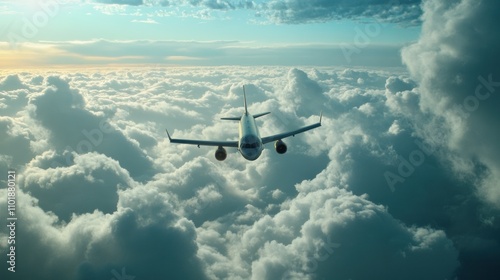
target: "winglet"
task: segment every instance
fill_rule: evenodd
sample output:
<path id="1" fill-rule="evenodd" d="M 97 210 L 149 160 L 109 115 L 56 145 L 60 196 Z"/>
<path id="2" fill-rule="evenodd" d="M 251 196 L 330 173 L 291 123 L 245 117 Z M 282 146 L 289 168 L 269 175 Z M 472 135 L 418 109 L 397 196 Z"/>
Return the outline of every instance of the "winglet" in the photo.
<path id="1" fill-rule="evenodd" d="M 319 123 L 321 126 L 322 118 L 322 112 L 321 110 Z"/>
<path id="2" fill-rule="evenodd" d="M 245 88 L 243 85 L 244 100 L 245 113 L 247 116 L 248 112 L 247 110 L 247 106 L 246 95 Z"/>
<path id="3" fill-rule="evenodd" d="M 170 142 L 172 141 L 172 139 L 167 129 L 166 128 L 166 132 Z"/>

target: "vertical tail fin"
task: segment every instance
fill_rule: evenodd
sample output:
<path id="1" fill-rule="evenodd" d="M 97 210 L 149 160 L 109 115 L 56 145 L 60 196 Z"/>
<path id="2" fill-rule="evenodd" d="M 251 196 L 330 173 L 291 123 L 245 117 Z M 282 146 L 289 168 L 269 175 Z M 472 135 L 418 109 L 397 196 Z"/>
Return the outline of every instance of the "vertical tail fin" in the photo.
<path id="1" fill-rule="evenodd" d="M 247 109 L 247 105 L 246 96 L 245 88 L 243 85 L 244 98 L 244 102 L 245 112 L 246 116 L 248 113 Z"/>

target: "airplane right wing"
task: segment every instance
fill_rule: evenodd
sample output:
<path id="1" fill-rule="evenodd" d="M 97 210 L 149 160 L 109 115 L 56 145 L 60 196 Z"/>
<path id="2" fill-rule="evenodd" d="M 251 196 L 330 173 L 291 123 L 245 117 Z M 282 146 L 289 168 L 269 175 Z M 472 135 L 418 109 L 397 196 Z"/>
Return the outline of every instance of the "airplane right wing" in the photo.
<path id="1" fill-rule="evenodd" d="M 264 144 L 282 139 L 290 136 L 294 136 L 297 134 L 316 128 L 321 126 L 321 123 L 322 115 L 321 113 L 319 122 L 312 125 L 306 126 L 296 130 L 265 137 L 262 138 L 262 143 Z"/>
<path id="2" fill-rule="evenodd" d="M 170 134 L 169 133 L 167 129 L 166 131 L 167 135 L 171 143 L 187 144 L 196 145 L 199 147 L 200 145 L 207 146 L 212 146 L 233 147 L 238 147 L 238 141 L 219 141 L 199 140 L 183 139 L 179 139 L 171 138 Z"/>
<path id="3" fill-rule="evenodd" d="M 266 113 L 262 113 L 254 115 L 253 116 L 255 119 L 259 117 L 264 116 L 268 114 L 270 114 L 270 112 L 264 112 Z"/>

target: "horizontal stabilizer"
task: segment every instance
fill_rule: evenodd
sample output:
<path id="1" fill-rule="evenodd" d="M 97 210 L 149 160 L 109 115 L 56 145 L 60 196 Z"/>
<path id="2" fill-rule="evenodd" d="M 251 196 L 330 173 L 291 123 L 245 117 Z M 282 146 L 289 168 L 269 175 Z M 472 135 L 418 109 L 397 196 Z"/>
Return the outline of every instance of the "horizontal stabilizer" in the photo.
<path id="1" fill-rule="evenodd" d="M 241 120 L 241 116 L 239 117 L 224 117 L 220 119 L 222 120 L 228 120 L 239 121 Z M 264 112 L 266 113 L 262 113 L 254 115 L 252 116 L 255 118 L 257 118 L 271 113 L 269 112 Z"/>
<path id="2" fill-rule="evenodd" d="M 241 120 L 241 116 L 239 117 L 226 117 L 220 119 L 222 120 L 233 120 L 237 121 Z"/>

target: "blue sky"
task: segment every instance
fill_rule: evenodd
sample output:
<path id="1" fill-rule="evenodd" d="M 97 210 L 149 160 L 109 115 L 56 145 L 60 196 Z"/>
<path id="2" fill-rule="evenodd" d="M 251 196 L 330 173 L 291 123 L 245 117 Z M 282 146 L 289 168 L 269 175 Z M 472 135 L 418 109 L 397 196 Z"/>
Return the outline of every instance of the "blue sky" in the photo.
<path id="1" fill-rule="evenodd" d="M 302 65 L 356 65 L 373 64 L 373 57 L 384 66 L 396 66 L 400 64 L 399 49 L 404 45 L 417 40 L 421 29 L 418 20 L 418 4 L 402 5 L 396 17 L 390 12 L 385 15 L 372 17 L 357 13 L 359 7 L 355 6 L 334 15 L 325 8 L 323 13 L 303 6 L 298 10 L 291 4 L 283 10 L 277 0 L 252 2 L 243 7 L 240 1 L 180 1 L 164 6 L 159 3 L 146 2 L 141 5 L 114 4 L 83 1 L 48 0 L 44 1 L 10 1 L 0 4 L 0 23 L 3 28 L 0 32 L 1 55 L 14 65 L 37 64 L 67 64 L 148 63 L 170 63 L 169 57 L 176 57 L 175 62 L 209 65 L 255 64 Z M 127 42 L 120 47 L 121 52 L 111 59 L 106 55 L 99 54 L 99 49 L 95 49 L 93 58 L 77 52 L 70 52 L 64 47 L 70 44 L 85 43 L 86 48 L 97 48 L 95 41 L 101 41 L 99 47 L 105 48 L 102 43 Z M 176 49 L 161 48 L 153 50 L 136 43 L 145 40 L 152 42 L 177 42 Z M 363 9 L 367 11 L 388 8 L 384 4 Z M 219 59 L 210 53 L 215 50 L 225 50 Z M 346 59 L 345 54 L 353 51 L 359 59 Z M 216 47 L 204 43 L 216 41 L 224 43 Z M 258 55 L 261 48 L 272 49 L 271 53 L 265 51 L 263 56 Z M 222 3 L 233 3 L 229 8 L 221 8 Z M 193 48 L 193 42 L 202 43 L 201 48 Z M 46 53 L 41 61 L 39 56 L 42 49 Z M 142 48 L 143 54 L 137 55 L 137 48 Z M 239 52 L 225 52 L 229 49 Z M 314 52 L 319 47 L 322 51 Z M 251 61 L 244 58 L 251 56 Z M 178 54 L 180 48 L 183 52 Z"/>
<path id="2" fill-rule="evenodd" d="M 83 4 L 77 5 L 67 4 L 62 6 L 60 11 L 50 18 L 48 24 L 40 29 L 39 40 L 88 40 L 97 38 L 115 40 L 194 40 L 199 41 L 222 40 L 255 41 L 267 44 L 274 43 L 348 43 L 353 40 L 356 27 L 364 29 L 365 22 L 351 20 L 339 20 L 316 23 L 292 24 L 277 24 L 256 16 L 254 11 L 248 10 L 226 11 L 206 11 L 184 6 L 174 8 L 151 6 L 142 7 L 122 5 L 94 4 Z M 372 38 L 372 43 L 402 43 L 417 39 L 419 28 L 414 26 L 410 27 L 404 27 L 395 23 L 386 23 L 378 22 L 372 19 L 368 19 L 364 21 L 370 24 L 380 24 L 384 29 L 379 36 Z M 29 5 L 12 4 L 6 6 L 8 10 L 16 13 L 2 17 L 2 23 L 14 22 L 19 20 L 20 13 L 28 18 L 40 12 L 40 7 Z M 79 32 L 68 32 L 69 29 L 75 29 Z"/>

